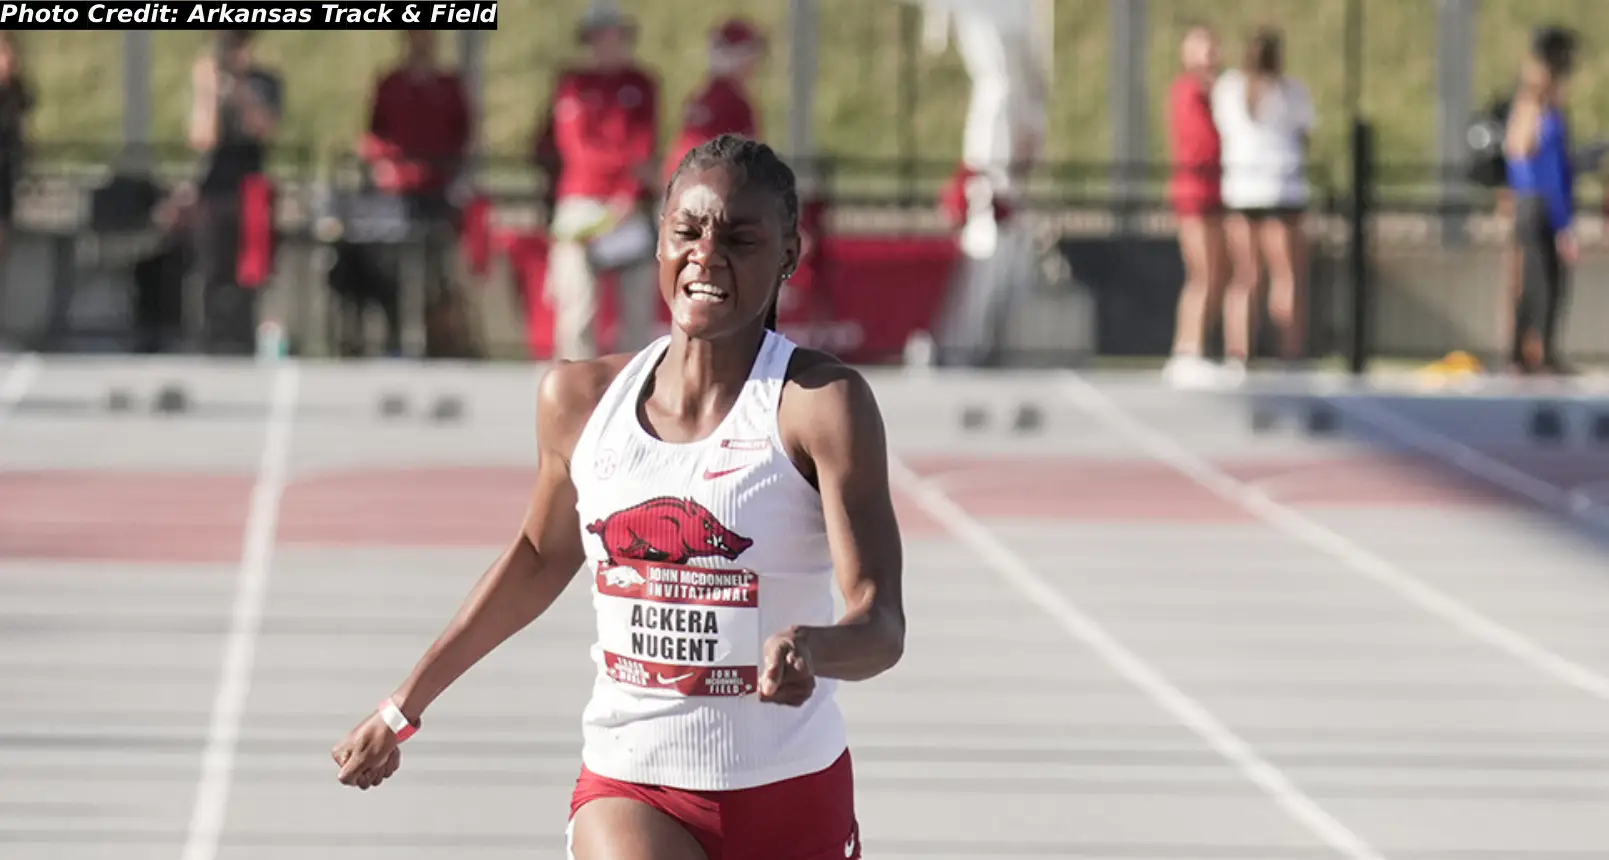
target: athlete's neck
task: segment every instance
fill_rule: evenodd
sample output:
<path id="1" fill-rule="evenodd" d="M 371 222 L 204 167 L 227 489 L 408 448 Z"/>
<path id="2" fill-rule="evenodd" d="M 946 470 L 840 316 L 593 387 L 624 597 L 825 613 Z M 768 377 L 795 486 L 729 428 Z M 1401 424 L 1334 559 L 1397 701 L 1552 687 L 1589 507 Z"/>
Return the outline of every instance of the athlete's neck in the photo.
<path id="1" fill-rule="evenodd" d="M 764 329 L 754 335 L 740 334 L 715 340 L 690 338 L 678 331 L 674 333 L 663 360 L 655 375 L 652 399 L 658 409 L 690 421 L 715 411 L 723 412 L 733 403 L 750 375 L 765 336 Z"/>

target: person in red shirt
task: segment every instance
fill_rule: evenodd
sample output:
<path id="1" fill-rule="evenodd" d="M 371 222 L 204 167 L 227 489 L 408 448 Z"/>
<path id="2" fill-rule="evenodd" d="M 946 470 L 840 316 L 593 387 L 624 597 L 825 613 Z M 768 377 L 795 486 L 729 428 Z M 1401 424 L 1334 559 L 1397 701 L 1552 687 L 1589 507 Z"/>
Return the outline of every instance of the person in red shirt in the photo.
<path id="1" fill-rule="evenodd" d="M 748 87 L 765 56 L 767 47 L 765 38 L 753 25 L 743 19 L 732 19 L 712 32 L 710 42 L 709 77 L 704 87 L 690 98 L 684 108 L 681 131 L 668 152 L 662 171 L 663 180 L 667 183 L 687 154 L 696 147 L 723 134 L 733 134 L 755 139 L 761 137 L 757 113 L 751 103 Z"/>
<path id="2" fill-rule="evenodd" d="M 606 270 L 618 272 L 619 337 L 613 348 L 629 352 L 649 343 L 657 312 L 651 263 L 655 239 L 645 204 L 658 196 L 657 132 L 659 85 L 657 79 L 634 62 L 635 24 L 616 10 L 604 8 L 590 11 L 578 28 L 578 39 L 589 49 L 588 63 L 561 73 L 553 100 L 553 141 L 560 164 L 550 229 L 552 240 L 545 292 L 555 311 L 555 359 L 583 360 L 597 357 L 598 275 Z"/>
<path id="3" fill-rule="evenodd" d="M 1211 110 L 1210 92 L 1217 73 L 1219 53 L 1216 35 L 1203 24 L 1189 28 L 1181 46 L 1182 69 L 1169 90 L 1169 127 L 1173 164 L 1169 195 L 1177 219 L 1180 246 L 1185 269 L 1185 281 L 1178 300 L 1172 354 L 1164 372 L 1169 381 L 1184 386 L 1207 384 L 1218 370 L 1202 356 L 1208 317 L 1220 302 L 1228 268 L 1220 186 L 1221 166 L 1221 143 Z"/>
<path id="4" fill-rule="evenodd" d="M 411 219 L 436 228 L 425 234 L 423 267 L 426 272 L 426 352 L 432 355 L 459 355 L 466 352 L 469 338 L 459 292 L 453 286 L 451 254 L 459 220 L 451 192 L 469 153 L 473 132 L 473 120 L 467 93 L 458 75 L 438 65 L 436 31 L 405 32 L 405 54 L 401 65 L 382 76 L 374 87 L 368 127 L 357 148 L 377 189 L 406 199 Z M 378 299 L 387 321 L 387 352 L 399 351 L 402 343 L 399 287 L 388 277 Z M 374 254 L 374 249 L 346 248 L 344 254 Z M 360 313 L 347 324 L 360 326 Z"/>
<path id="5" fill-rule="evenodd" d="M 471 143 L 472 121 L 467 95 L 457 74 L 440 68 L 436 61 L 436 33 L 432 31 L 410 31 L 405 34 L 407 48 L 404 63 L 384 76 L 375 87 L 368 129 L 359 149 L 371 166 L 377 186 L 394 193 L 443 192 L 456 177 Z"/>

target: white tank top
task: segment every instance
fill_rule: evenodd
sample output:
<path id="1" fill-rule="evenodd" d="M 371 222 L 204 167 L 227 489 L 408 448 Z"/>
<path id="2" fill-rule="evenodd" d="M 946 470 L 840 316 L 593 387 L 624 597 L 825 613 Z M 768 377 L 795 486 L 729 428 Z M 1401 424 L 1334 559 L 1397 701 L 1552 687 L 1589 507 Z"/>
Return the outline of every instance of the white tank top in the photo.
<path id="1" fill-rule="evenodd" d="M 826 769 L 847 747 L 832 679 L 818 679 L 813 696 L 799 708 L 760 702 L 756 691 L 765 639 L 794 625 L 826 626 L 835 622 L 832 565 L 819 493 L 795 468 L 781 442 L 777 414 L 794 344 L 768 331 L 744 388 L 724 421 L 704 440 L 682 444 L 661 441 L 645 430 L 637 414 L 640 395 L 671 341 L 664 336 L 635 356 L 610 385 L 578 439 L 571 461 L 597 624 L 597 639 L 591 650 L 598 674 L 583 719 L 583 763 L 594 773 L 618 780 L 692 790 L 731 790 L 767 784 Z"/>

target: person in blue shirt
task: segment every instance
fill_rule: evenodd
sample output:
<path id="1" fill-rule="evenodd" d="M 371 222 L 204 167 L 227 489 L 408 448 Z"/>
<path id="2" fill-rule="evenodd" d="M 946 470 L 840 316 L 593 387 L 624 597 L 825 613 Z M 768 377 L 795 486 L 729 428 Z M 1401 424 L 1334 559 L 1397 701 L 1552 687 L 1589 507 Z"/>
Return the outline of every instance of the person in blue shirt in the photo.
<path id="1" fill-rule="evenodd" d="M 1515 371 L 1561 373 L 1566 369 L 1558 353 L 1557 338 L 1561 312 L 1566 296 L 1566 270 L 1577 260 L 1578 248 L 1574 230 L 1574 167 L 1567 121 L 1563 110 L 1564 84 L 1573 67 L 1574 41 L 1572 34 L 1551 28 L 1540 33 L 1525 64 L 1508 120 L 1504 143 L 1508 180 L 1514 199 L 1515 236 L 1522 262 L 1522 287 L 1515 311 L 1510 360 Z"/>

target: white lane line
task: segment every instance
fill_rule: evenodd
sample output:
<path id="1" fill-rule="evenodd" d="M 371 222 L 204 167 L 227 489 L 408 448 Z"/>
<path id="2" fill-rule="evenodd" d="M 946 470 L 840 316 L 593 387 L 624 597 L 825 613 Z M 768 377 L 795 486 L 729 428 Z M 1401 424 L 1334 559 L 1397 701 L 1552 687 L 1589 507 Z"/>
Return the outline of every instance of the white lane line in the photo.
<path id="1" fill-rule="evenodd" d="M 1248 486 L 1254 487 L 1272 497 L 1292 492 L 1312 486 L 1323 486 L 1325 476 L 1334 481 L 1336 466 L 1345 467 L 1345 462 L 1337 462 L 1283 469 L 1245 482 Z"/>
<path id="2" fill-rule="evenodd" d="M 1493 620 L 1338 533 L 1221 470 L 1165 434 L 1129 413 L 1088 381 L 1070 373 L 1065 376 L 1062 388 L 1068 399 L 1104 423 L 1159 462 L 1165 463 L 1207 490 L 1236 505 L 1297 540 L 1328 555 L 1441 620 L 1506 653 L 1546 675 L 1602 699 L 1609 699 L 1609 679 L 1552 651 L 1515 630 Z"/>
<path id="3" fill-rule="evenodd" d="M 941 490 L 891 456 L 889 469 L 897 487 L 907 494 L 924 513 L 942 525 L 949 534 L 970 549 L 994 571 L 1108 664 L 1231 763 L 1243 776 L 1265 792 L 1280 807 L 1328 845 L 1352 860 L 1384 860 L 1384 855 L 1328 813 L 1251 746 L 1078 607 L 1003 542 Z"/>
<path id="4" fill-rule="evenodd" d="M 41 374 L 44 362 L 34 353 L 25 353 L 15 359 L 0 382 L 0 423 L 3 423 L 21 402 Z"/>
<path id="5" fill-rule="evenodd" d="M 290 449 L 300 384 L 298 364 L 289 361 L 275 371 L 264 443 L 247 516 L 243 547 L 220 680 L 214 698 L 201 773 L 181 860 L 212 860 L 216 855 L 226 814 L 241 724 L 253 673 L 255 650 L 263 613 L 282 499 L 287 481 Z"/>
<path id="6" fill-rule="evenodd" d="M 1337 401 L 1337 408 L 1402 443 L 1505 491 L 1530 500 L 1536 504 L 1568 514 L 1600 528 L 1609 526 L 1609 512 L 1599 505 L 1594 505 L 1587 490 L 1597 484 L 1566 488 L 1538 478 L 1458 440 L 1395 414 L 1381 406 L 1360 400 L 1345 399 Z"/>

